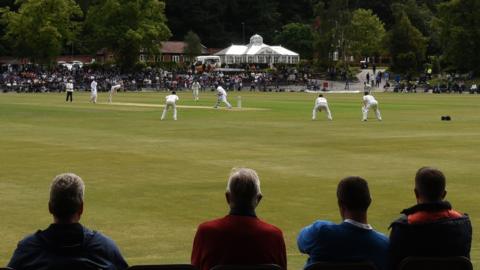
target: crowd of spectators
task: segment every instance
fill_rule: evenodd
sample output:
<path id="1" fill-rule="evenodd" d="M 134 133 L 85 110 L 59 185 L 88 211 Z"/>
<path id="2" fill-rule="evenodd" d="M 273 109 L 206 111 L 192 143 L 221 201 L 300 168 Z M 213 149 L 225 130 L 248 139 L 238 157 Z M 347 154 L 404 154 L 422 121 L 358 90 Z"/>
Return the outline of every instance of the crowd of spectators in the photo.
<path id="1" fill-rule="evenodd" d="M 339 224 L 323 220 L 317 221 L 301 229 L 297 239 L 298 249 L 309 256 L 305 266 L 321 261 L 337 262 L 348 261 L 370 261 L 379 270 L 396 269 L 402 260 L 411 256 L 443 257 L 452 256 L 463 256 L 469 258 L 472 238 L 472 227 L 468 215 L 453 210 L 451 204 L 445 200 L 446 192 L 446 180 L 444 174 L 437 169 L 424 167 L 417 171 L 414 182 L 414 194 L 418 204 L 402 211 L 401 217 L 392 223 L 390 237 L 376 231 L 368 222 L 367 211 L 372 201 L 367 180 L 355 176 L 344 178 L 339 182 L 336 192 L 339 211 L 343 222 Z M 108 237 L 100 233 L 89 229 L 79 223 L 84 209 L 84 182 L 78 175 L 69 173 L 56 176 L 51 184 L 48 208 L 53 217 L 53 222 L 47 229 L 38 231 L 20 241 L 8 265 L 15 270 L 34 269 L 38 270 L 55 269 L 101 269 L 122 270 L 129 267 L 116 244 Z M 283 269 L 287 269 L 287 256 L 283 233 L 280 229 L 259 219 L 255 210 L 263 198 L 257 173 L 253 169 L 241 168 L 233 170 L 228 180 L 225 196 L 230 211 L 226 216 L 200 224 L 195 234 L 191 256 L 191 264 L 200 270 L 208 270 L 217 265 L 277 264 Z"/>
<path id="2" fill-rule="evenodd" d="M 227 90 L 273 91 L 281 91 L 283 86 L 290 84 L 296 84 L 305 85 L 309 84 L 311 75 L 306 72 L 300 72 L 295 69 L 284 69 L 273 72 L 257 71 L 244 71 L 238 70 L 234 72 L 220 71 L 209 73 L 195 74 L 190 71 L 168 71 L 157 68 L 146 68 L 142 71 L 132 72 L 122 72 L 117 68 L 113 67 L 105 68 L 92 68 L 88 66 L 74 66 L 70 68 L 60 65 L 52 69 L 48 69 L 33 65 L 26 65 L 13 67 L 5 67 L 0 70 L 0 91 L 7 92 L 58 92 L 65 91 L 65 84 L 72 79 L 76 91 L 88 91 L 93 77 L 97 82 L 99 91 L 109 91 L 112 82 L 123 81 L 124 90 L 130 91 L 149 90 L 175 90 L 190 89 L 194 81 L 199 81 L 202 91 L 213 90 L 216 84 L 224 85 Z"/>

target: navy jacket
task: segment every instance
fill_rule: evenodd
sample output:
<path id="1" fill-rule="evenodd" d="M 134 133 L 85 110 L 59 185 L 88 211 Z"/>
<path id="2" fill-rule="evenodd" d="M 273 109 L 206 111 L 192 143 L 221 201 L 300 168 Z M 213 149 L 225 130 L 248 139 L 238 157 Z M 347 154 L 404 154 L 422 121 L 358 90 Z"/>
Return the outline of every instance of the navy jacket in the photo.
<path id="1" fill-rule="evenodd" d="M 40 230 L 20 241 L 7 267 L 17 270 L 30 270 L 91 269 L 120 270 L 126 269 L 128 266 L 115 243 L 109 238 L 98 232 L 90 230 L 78 223 L 74 224 L 52 224 L 45 231 Z"/>
<path id="2" fill-rule="evenodd" d="M 447 202 L 438 202 L 436 203 L 422 204 L 403 210 L 402 216 L 391 224 L 390 243 L 390 260 L 393 264 L 393 268 L 396 269 L 402 260 L 409 256 L 439 257 L 450 256 L 463 256 L 469 258 L 472 238 L 472 227 L 468 215 L 461 214 L 451 209 L 451 205 Z"/>

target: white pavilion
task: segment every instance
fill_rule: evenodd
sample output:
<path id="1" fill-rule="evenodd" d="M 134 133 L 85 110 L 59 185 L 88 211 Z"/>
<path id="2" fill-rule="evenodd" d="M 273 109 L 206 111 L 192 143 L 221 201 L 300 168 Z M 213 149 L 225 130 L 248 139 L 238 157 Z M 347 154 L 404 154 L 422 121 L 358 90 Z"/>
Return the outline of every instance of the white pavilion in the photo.
<path id="1" fill-rule="evenodd" d="M 297 64 L 300 60 L 300 55 L 281 46 L 270 46 L 263 43 L 263 38 L 257 34 L 251 37 L 249 45 L 233 45 L 215 54 L 215 55 L 220 57 L 221 62 L 229 65 L 234 64 L 275 64 L 279 63 L 290 64 Z"/>

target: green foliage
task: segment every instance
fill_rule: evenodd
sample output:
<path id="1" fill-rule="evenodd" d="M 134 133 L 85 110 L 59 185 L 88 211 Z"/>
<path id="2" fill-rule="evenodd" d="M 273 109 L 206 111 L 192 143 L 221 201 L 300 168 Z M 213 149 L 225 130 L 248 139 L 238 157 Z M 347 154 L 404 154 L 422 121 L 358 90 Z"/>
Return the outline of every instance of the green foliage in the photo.
<path id="1" fill-rule="evenodd" d="M 62 49 L 65 44 L 73 42 L 77 33 L 76 22 L 72 19 L 81 15 L 81 10 L 73 0 L 30 0 L 23 3 L 17 12 L 12 11 L 8 11 L 3 14 L 2 19 L 7 26 L 6 33 L 4 38 L 10 45 L 15 56 L 25 58 L 29 58 L 33 63 L 51 64 L 62 51 Z"/>
<path id="2" fill-rule="evenodd" d="M 445 61 L 454 69 L 463 72 L 473 71 L 480 72 L 480 54 L 477 52 L 480 47 L 480 41 L 478 37 L 480 36 L 480 19 L 479 15 L 480 9 L 480 0 L 453 0 L 440 5 L 440 15 L 442 19 L 440 23 L 441 31 L 441 40 L 443 45 Z"/>
<path id="3" fill-rule="evenodd" d="M 159 52 L 161 41 L 167 40 L 171 34 L 169 29 L 166 24 L 166 18 L 164 14 L 165 3 L 157 0 L 138 0 L 134 1 L 122 0 L 107 0 L 100 3 L 90 6 L 90 10 L 88 11 L 85 24 L 86 30 L 89 34 L 89 47 L 92 53 L 99 49 L 106 48 L 114 53 L 118 64 L 124 69 L 128 69 L 134 66 L 141 51 L 146 55 L 158 54 Z"/>
<path id="4" fill-rule="evenodd" d="M 274 39 L 274 42 L 294 51 L 300 54 L 303 59 L 311 59 L 313 55 L 313 47 L 314 39 L 311 27 L 309 25 L 298 23 L 291 23 L 283 26 L 282 31 L 277 34 Z"/>
<path id="5" fill-rule="evenodd" d="M 373 14 L 371 10 L 358 9 L 353 12 L 351 23 L 348 29 L 348 37 L 351 53 L 356 56 L 370 56 L 379 55 L 383 50 L 383 43 L 386 33 L 384 25 L 377 16 Z"/>
<path id="6" fill-rule="evenodd" d="M 184 42 L 186 43 L 186 47 L 184 49 L 184 53 L 188 56 L 191 61 L 193 61 L 194 57 L 201 55 L 202 51 L 202 45 L 199 36 L 195 33 L 191 31 L 190 30 L 184 38 Z"/>
<path id="7" fill-rule="evenodd" d="M 426 45 L 427 45 L 426 40 L 419 30 L 412 25 L 408 17 L 405 13 L 401 12 L 397 17 L 395 24 L 388 34 L 389 51 L 392 57 L 393 63 L 392 69 L 398 72 L 404 73 L 417 71 L 422 68 L 425 61 Z"/>

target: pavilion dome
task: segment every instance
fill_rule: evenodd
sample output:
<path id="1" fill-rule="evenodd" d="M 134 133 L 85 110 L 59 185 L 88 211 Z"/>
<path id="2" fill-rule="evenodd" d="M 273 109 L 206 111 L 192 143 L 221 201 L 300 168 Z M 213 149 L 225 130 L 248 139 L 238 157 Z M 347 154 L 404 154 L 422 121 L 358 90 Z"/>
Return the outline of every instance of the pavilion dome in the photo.
<path id="1" fill-rule="evenodd" d="M 264 44 L 263 41 L 263 37 L 257 34 L 253 35 L 250 39 L 250 45 L 253 45 L 260 46 Z"/>

